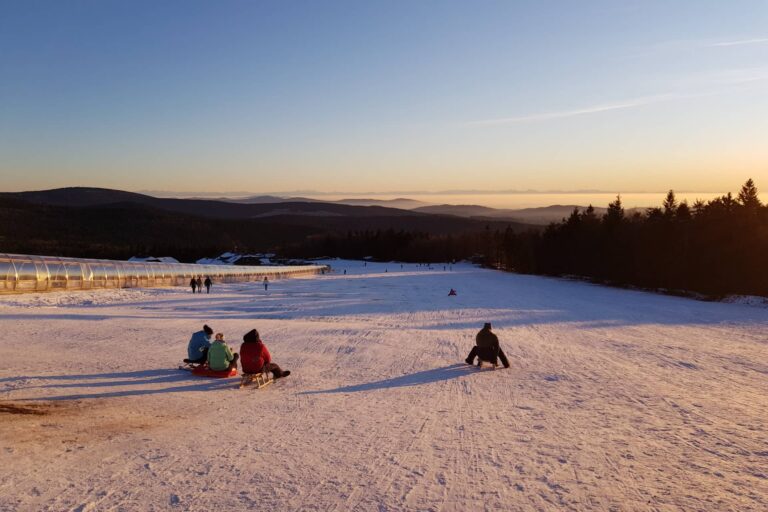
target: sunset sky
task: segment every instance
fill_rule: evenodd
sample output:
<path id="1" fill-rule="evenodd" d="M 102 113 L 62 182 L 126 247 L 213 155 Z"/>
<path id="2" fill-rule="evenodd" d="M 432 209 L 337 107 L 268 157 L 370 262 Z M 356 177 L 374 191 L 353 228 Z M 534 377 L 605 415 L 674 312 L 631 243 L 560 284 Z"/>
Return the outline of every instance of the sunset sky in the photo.
<path id="1" fill-rule="evenodd" d="M 734 191 L 749 177 L 768 190 L 768 3 L 764 1 L 466 1 L 310 1 L 0 1 L 0 189 L 7 191 L 76 186 L 97 186 L 130 190 L 287 192 L 308 191 L 348 193 L 463 190 L 601 190 L 626 193 L 663 190 Z"/>

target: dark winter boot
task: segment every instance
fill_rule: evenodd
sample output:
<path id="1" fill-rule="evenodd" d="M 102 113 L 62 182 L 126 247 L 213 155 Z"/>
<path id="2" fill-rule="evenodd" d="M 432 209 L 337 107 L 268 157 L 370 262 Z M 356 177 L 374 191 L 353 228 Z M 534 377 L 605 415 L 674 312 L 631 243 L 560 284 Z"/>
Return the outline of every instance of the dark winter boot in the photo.
<path id="1" fill-rule="evenodd" d="M 284 370 L 282 373 L 281 378 L 283 378 L 288 376 L 292 373 L 288 370 Z"/>
<path id="2" fill-rule="evenodd" d="M 473 363 L 474 362 L 470 359 L 469 358 L 465 359 L 466 364 L 468 365 L 472 365 Z"/>

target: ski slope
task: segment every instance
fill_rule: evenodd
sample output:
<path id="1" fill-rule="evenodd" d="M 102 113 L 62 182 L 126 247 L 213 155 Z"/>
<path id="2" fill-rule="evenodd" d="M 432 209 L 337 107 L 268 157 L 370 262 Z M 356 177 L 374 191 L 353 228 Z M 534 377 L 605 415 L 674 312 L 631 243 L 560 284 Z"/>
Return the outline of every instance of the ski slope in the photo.
<path id="1" fill-rule="evenodd" d="M 742 304 L 710 303 L 555 279 L 507 274 L 460 264 L 446 271 L 409 265 L 332 261 L 335 274 L 272 282 L 267 293 L 259 283 L 214 285 L 211 295 L 192 295 L 186 288 L 103 291 L 0 296 L 0 511 L 155 511 L 174 510 L 503 511 L 768 510 L 768 309 Z M 257 327 L 277 363 L 294 374 L 262 390 L 237 390 L 237 380 L 205 380 L 175 369 L 190 337 L 206 322 L 238 349 L 243 333 Z M 477 370 L 463 364 L 479 327 L 490 320 L 513 367 L 507 370 Z"/>

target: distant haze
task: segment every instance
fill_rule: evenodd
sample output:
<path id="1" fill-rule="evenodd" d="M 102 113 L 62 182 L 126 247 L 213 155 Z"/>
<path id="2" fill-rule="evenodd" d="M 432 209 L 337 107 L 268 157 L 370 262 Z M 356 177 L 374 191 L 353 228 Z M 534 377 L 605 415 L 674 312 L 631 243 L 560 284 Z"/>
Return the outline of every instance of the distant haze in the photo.
<path id="1" fill-rule="evenodd" d="M 394 203 L 388 206 L 399 208 L 409 208 L 427 205 L 475 205 L 503 209 L 535 208 L 556 205 L 568 205 L 605 207 L 619 195 L 625 208 L 660 206 L 668 192 L 631 192 L 627 193 L 598 191 L 590 192 L 541 192 L 493 193 L 489 192 L 463 193 L 394 192 L 377 194 L 369 192 L 357 194 L 349 192 L 327 193 L 320 193 L 308 191 L 280 192 L 265 194 L 242 192 L 217 192 L 207 193 L 197 192 L 137 191 L 157 197 L 241 198 L 264 195 L 285 198 L 313 199 L 321 201 L 343 201 L 347 204 L 364 204 L 364 200 L 382 201 L 409 200 L 417 202 L 412 205 Z M 699 199 L 706 201 L 723 195 L 728 192 L 708 192 L 674 191 L 679 202 L 686 200 L 690 204 Z M 739 192 L 735 187 L 731 192 L 734 196 Z"/>
<path id="2" fill-rule="evenodd" d="M 526 193 L 486 194 L 419 194 L 406 196 L 410 199 L 432 204 L 473 205 L 487 206 L 493 208 L 522 208 L 539 207 L 555 205 L 574 205 L 585 206 L 590 205 L 604 207 L 616 199 L 617 193 L 593 192 L 595 193 Z M 661 206 L 667 192 L 656 192 L 654 193 L 634 193 L 620 194 L 623 205 L 627 208 Z M 709 200 L 724 194 L 723 193 L 703 192 L 684 192 L 676 194 L 678 201 L 687 200 L 691 205 L 696 199 Z M 330 195 L 306 196 L 324 200 L 336 200 L 350 197 L 350 194 L 336 196 Z M 384 200 L 393 199 L 403 195 L 373 195 L 367 194 L 366 198 Z"/>

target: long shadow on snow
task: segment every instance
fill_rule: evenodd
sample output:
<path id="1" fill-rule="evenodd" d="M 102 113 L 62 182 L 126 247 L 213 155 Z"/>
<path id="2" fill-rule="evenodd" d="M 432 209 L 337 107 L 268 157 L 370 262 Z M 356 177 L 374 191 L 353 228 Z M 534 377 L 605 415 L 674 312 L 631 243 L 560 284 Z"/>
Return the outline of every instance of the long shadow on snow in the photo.
<path id="1" fill-rule="evenodd" d="M 446 367 L 436 368 L 402 376 L 368 383 L 341 387 L 334 389 L 314 391 L 307 391 L 298 393 L 302 395 L 344 393 L 360 392 L 403 387 L 409 387 L 450 380 L 475 373 L 479 373 L 481 371 L 463 364 L 454 364 Z"/>
<path id="2" fill-rule="evenodd" d="M 118 372 L 97 374 L 75 375 L 25 376 L 0 379 L 0 382 L 14 381 L 31 379 L 72 381 L 73 380 L 91 380 L 91 382 L 85 382 L 32 386 L 24 387 L 17 390 L 40 388 L 63 389 L 86 387 L 108 388 L 113 387 L 154 385 L 165 383 L 178 383 L 178 385 L 157 389 L 136 389 L 94 393 L 83 393 L 30 398 L 17 398 L 12 401 L 57 401 L 122 397 L 170 393 L 202 391 L 212 391 L 222 389 L 231 389 L 236 379 L 216 379 L 194 376 L 182 370 L 162 369 L 129 372 Z"/>
<path id="3" fill-rule="evenodd" d="M 115 372 L 109 373 L 87 374 L 51 375 L 23 376 L 10 377 L 0 378 L 0 382 L 14 382 L 22 380 L 38 379 L 51 380 L 68 380 L 91 379 L 117 379 L 140 378 L 154 378 L 168 376 L 186 376 L 181 370 L 164 368 L 166 369 L 147 370 L 143 370 L 127 372 Z"/>
<path id="4" fill-rule="evenodd" d="M 184 381 L 188 380 L 188 376 L 177 373 L 170 375 L 150 378 L 143 380 L 136 379 L 130 380 L 112 380 L 106 381 L 69 383 L 63 384 L 26 386 L 16 389 L 51 388 L 49 389 L 85 388 L 83 387 L 97 388 L 123 386 L 130 386 L 169 383 Z"/>
<path id="5" fill-rule="evenodd" d="M 60 401 L 90 399 L 99 399 L 134 396 L 174 393 L 182 392 L 209 391 L 233 388 L 233 379 L 210 379 L 210 381 L 184 386 L 175 386 L 161 389 L 139 390 L 130 390 L 99 393 L 88 393 L 29 398 L 18 398 L 11 401 Z"/>
<path id="6" fill-rule="evenodd" d="M 159 394 L 183 392 L 210 391 L 221 389 L 231 389 L 236 379 L 217 379 L 193 376 L 187 372 L 180 370 L 163 369 L 132 372 L 97 374 L 87 375 L 48 376 L 32 377 L 40 379 L 55 379 L 64 380 L 87 379 L 124 379 L 128 377 L 133 380 L 121 380 L 75 383 L 46 386 L 33 386 L 37 387 L 48 387 L 52 389 L 84 387 L 101 387 L 145 386 L 161 383 L 178 383 L 178 385 L 157 389 L 135 389 L 103 392 L 85 393 L 29 398 L 17 398 L 12 401 L 54 401 L 108 398 Z"/>

